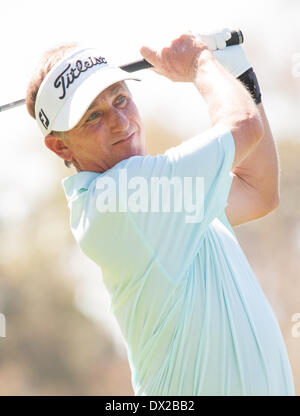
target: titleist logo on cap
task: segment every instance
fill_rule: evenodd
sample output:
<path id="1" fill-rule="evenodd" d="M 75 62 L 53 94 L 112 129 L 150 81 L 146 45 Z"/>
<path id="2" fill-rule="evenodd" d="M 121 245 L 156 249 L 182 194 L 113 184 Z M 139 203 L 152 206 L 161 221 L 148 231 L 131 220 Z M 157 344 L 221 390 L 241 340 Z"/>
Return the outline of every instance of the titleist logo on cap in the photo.
<path id="1" fill-rule="evenodd" d="M 107 63 L 106 59 L 102 57 L 88 57 L 85 61 L 77 60 L 74 68 L 70 63 L 58 76 L 54 82 L 54 87 L 61 90 L 61 94 L 58 99 L 64 99 L 66 95 L 67 90 L 72 83 L 78 78 L 80 77 L 80 75 L 93 67 L 97 65 L 102 65 Z"/>

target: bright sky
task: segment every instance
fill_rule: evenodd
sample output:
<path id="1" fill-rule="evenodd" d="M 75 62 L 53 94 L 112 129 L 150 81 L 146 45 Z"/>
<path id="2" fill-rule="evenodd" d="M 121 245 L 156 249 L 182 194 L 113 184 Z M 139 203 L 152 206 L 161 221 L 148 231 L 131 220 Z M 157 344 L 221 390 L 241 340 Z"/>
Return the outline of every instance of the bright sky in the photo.
<path id="1" fill-rule="evenodd" d="M 1 4 L 1 21 L 0 28 L 1 50 L 0 75 L 0 105 L 25 97 L 25 91 L 33 69 L 42 52 L 61 43 L 76 41 L 102 50 L 104 55 L 118 64 L 123 64 L 139 58 L 139 49 L 143 44 L 158 45 L 171 36 L 187 30 L 192 30 L 199 33 L 218 28 L 242 29 L 245 37 L 245 47 L 249 58 L 256 70 L 262 88 L 265 107 L 275 136 L 285 136 L 299 139 L 300 81 L 300 43 L 299 19 L 300 15 L 300 0 L 210 0 L 206 2 L 198 0 L 156 0 L 148 1 L 138 0 L 78 1 L 52 0 L 45 2 L 38 0 L 3 0 Z M 0 202 L 0 216 L 8 220 L 23 216 L 31 204 L 52 187 L 60 187 L 60 180 L 53 181 L 53 156 L 44 148 L 39 131 L 33 120 L 28 115 L 24 106 L 0 114 L 1 153 L 0 158 L 1 173 L 0 178 L 1 197 Z M 183 140 L 208 126 L 208 119 L 203 101 L 192 86 L 184 84 L 175 84 L 154 74 L 150 69 L 139 73 L 145 81 L 138 86 L 134 86 L 133 91 L 143 118 L 150 117 L 175 129 L 181 134 Z M 299 77 L 295 70 L 299 61 Z"/>

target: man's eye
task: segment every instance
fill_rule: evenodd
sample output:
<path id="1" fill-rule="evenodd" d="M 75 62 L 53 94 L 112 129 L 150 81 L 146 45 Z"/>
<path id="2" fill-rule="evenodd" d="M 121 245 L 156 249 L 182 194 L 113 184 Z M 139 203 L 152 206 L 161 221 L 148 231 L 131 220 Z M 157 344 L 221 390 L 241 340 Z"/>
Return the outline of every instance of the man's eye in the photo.
<path id="1" fill-rule="evenodd" d="M 97 111 L 97 112 L 90 113 L 92 114 L 87 118 L 86 122 L 94 121 L 96 119 L 102 116 L 102 114 L 101 113 Z"/>
<path id="2" fill-rule="evenodd" d="M 127 98 L 125 96 L 121 95 L 120 96 L 119 95 L 115 101 L 115 104 L 123 104 L 126 100 Z"/>

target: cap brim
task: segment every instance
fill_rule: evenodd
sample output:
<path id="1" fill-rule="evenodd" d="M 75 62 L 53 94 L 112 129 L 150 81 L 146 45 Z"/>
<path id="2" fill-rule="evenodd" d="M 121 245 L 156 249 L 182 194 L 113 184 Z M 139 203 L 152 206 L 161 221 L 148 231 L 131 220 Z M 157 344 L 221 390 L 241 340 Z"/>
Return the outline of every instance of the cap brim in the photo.
<path id="1" fill-rule="evenodd" d="M 74 93 L 65 103 L 52 123 L 51 129 L 55 131 L 67 131 L 75 127 L 96 97 L 107 88 L 115 83 L 127 80 L 133 80 L 140 81 L 140 79 L 126 72 L 119 68 L 106 67 L 94 73 L 88 78 L 76 89 Z"/>

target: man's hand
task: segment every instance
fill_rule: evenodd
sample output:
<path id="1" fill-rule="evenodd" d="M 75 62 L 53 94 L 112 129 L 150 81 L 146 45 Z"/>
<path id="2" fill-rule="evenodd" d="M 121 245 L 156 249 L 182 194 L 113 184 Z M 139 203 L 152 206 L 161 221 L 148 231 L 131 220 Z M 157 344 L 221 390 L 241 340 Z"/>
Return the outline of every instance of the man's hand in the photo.
<path id="1" fill-rule="evenodd" d="M 193 74 L 197 70 L 198 60 L 204 50 L 209 49 L 218 62 L 236 78 L 248 70 L 251 66 L 242 45 L 237 45 L 226 47 L 226 40 L 230 39 L 231 33 L 229 29 L 224 29 L 220 31 L 207 34 L 197 34 L 187 33 L 172 41 L 170 45 L 158 51 L 146 46 L 142 47 L 140 51 L 144 58 L 154 66 L 154 70 L 158 73 L 165 76 L 173 81 L 178 81 L 185 82 L 194 81 Z"/>
<path id="2" fill-rule="evenodd" d="M 144 45 L 140 50 L 140 52 L 145 59 L 153 65 L 155 72 L 166 77 L 175 82 L 194 82 L 197 74 L 199 63 L 199 59 L 203 57 L 214 59 L 213 56 L 208 47 L 200 38 L 191 33 L 186 33 L 175 39 L 170 44 L 170 45 L 158 51 Z"/>

